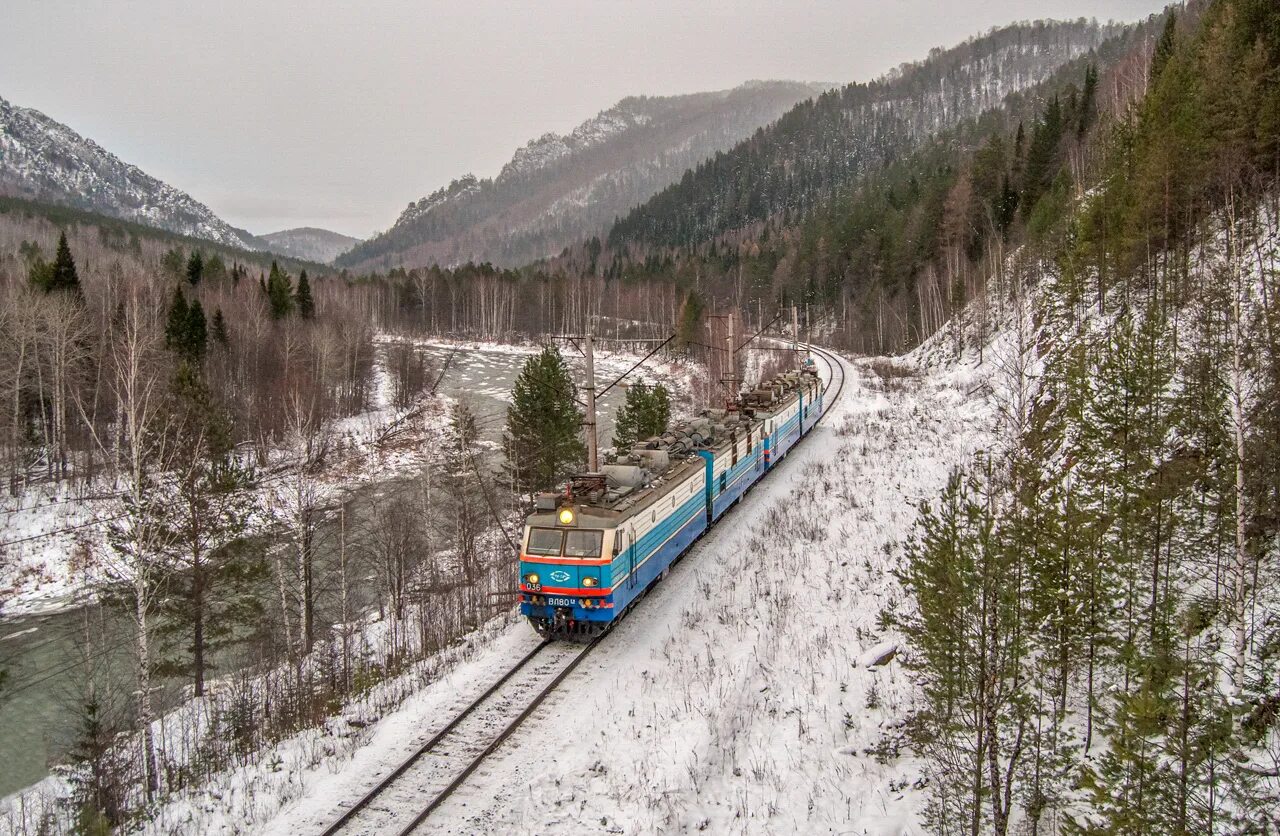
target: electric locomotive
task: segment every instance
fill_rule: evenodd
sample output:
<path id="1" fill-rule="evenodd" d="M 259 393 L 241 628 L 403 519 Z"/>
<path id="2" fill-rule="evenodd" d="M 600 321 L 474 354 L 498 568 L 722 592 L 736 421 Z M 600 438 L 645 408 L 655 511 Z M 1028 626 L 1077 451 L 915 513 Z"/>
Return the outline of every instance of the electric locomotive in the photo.
<path id="1" fill-rule="evenodd" d="M 543 636 L 583 640 L 605 631 L 711 527 L 811 429 L 823 412 L 822 391 L 815 368 L 780 375 L 745 393 L 724 410 L 711 410 L 613 456 L 598 472 L 572 476 L 562 493 L 538 494 L 521 542 L 519 582 L 521 612 Z"/>

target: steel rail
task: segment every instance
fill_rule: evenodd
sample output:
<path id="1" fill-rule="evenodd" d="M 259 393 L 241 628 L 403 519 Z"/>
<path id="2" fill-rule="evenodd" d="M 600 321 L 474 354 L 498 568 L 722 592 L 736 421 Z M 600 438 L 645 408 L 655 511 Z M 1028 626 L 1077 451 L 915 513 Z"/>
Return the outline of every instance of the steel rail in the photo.
<path id="1" fill-rule="evenodd" d="M 503 674 L 499 679 L 468 705 L 448 723 L 417 749 L 391 773 L 377 784 L 322 832 L 322 836 L 336 836 L 360 813 L 397 781 L 403 774 L 438 745 L 448 735 L 485 703 L 506 683 L 553 642 L 544 640 Z"/>
<path id="2" fill-rule="evenodd" d="M 580 664 L 601 639 L 597 638 L 588 644 L 558 673 L 545 685 L 484 749 L 477 753 L 465 767 L 404 827 L 398 831 L 399 836 L 407 836 L 421 826 L 502 744 L 506 742 L 545 700 Z M 415 752 L 394 771 L 381 781 L 323 832 L 323 836 L 336 836 L 362 811 L 389 788 L 407 771 L 424 756 L 428 754 L 515 675 L 552 642 L 544 640 Z M 823 420 L 843 392 L 846 375 L 843 365 L 833 353 L 811 344 L 806 347 L 826 363 L 831 373 L 823 388 L 824 410 L 818 421 Z M 834 386 L 834 395 L 827 399 Z"/>
<path id="3" fill-rule="evenodd" d="M 399 831 L 399 836 L 408 836 L 415 830 L 465 782 L 467 778 L 507 740 L 542 703 L 578 666 L 599 642 L 601 637 L 597 637 L 583 648 L 562 671 L 540 690 L 526 706 L 485 749 L 478 753 L 466 767 L 444 788 L 431 801 L 413 820 L 409 825 Z"/>

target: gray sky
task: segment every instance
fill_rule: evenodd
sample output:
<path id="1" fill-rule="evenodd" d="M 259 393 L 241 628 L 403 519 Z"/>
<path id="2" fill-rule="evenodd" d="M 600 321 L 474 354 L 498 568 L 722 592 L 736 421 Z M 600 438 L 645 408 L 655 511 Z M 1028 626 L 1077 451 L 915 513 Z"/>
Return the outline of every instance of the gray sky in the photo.
<path id="1" fill-rule="evenodd" d="M 523 3 L 368 0 L 350 3 L 265 0 L 5 0 L 0 37 L 0 97 L 43 111 L 144 170 L 192 194 L 230 222 L 259 233 L 300 225 L 320 226 L 362 237 L 391 225 L 403 206 L 468 171 L 491 177 L 519 145 L 549 130 L 563 132 L 627 95 L 681 93 L 732 87 L 748 79 L 862 81 L 941 46 L 1015 19 L 1091 17 L 1131 21 L 1162 7 L 1162 0 L 849 0 L 842 2 L 626 2 L 553 0 Z"/>

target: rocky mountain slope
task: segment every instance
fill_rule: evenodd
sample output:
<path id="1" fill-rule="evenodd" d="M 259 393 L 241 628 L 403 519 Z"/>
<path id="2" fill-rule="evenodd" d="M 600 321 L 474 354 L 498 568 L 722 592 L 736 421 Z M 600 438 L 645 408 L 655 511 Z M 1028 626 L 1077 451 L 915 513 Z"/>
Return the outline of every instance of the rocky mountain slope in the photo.
<path id="1" fill-rule="evenodd" d="M 307 260 L 328 263 L 360 242 L 360 239 L 328 230 L 311 227 L 302 227 L 257 236 L 270 251 L 284 255 Z"/>
<path id="2" fill-rule="evenodd" d="M 67 205 L 243 249 L 265 249 L 251 234 L 231 226 L 194 198 L 126 163 L 94 142 L 38 111 L 13 105 L 0 97 L 0 194 Z"/>
<path id="3" fill-rule="evenodd" d="M 629 97 L 578 126 L 567 135 L 548 133 L 519 148 L 495 179 L 481 179 L 468 174 L 407 207 L 393 227 L 338 259 L 340 265 L 362 269 L 487 261 L 511 267 L 560 252 L 567 245 L 602 230 L 618 216 L 680 178 L 684 171 L 716 152 L 731 147 L 802 100 L 817 94 L 828 85 L 770 81 L 751 82 L 730 90 L 668 97 Z"/>

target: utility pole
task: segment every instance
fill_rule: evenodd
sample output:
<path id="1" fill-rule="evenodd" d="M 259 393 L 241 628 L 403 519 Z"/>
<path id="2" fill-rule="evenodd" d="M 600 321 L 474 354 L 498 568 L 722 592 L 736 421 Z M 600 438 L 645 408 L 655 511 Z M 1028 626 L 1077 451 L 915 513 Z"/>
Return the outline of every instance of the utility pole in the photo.
<path id="1" fill-rule="evenodd" d="M 596 388 L 594 370 L 593 343 L 593 335 L 589 330 L 585 337 L 585 366 L 586 382 L 584 389 L 586 396 L 586 412 L 585 423 L 587 430 L 588 458 L 588 472 L 593 473 L 599 472 L 597 433 L 596 402 Z"/>
<path id="2" fill-rule="evenodd" d="M 798 344 L 798 336 L 799 332 L 798 323 L 798 308 L 794 303 L 791 307 L 792 333 L 793 337 L 793 355 L 797 363 L 800 363 Z"/>
<path id="3" fill-rule="evenodd" d="M 736 371 L 735 333 L 734 324 L 736 318 L 732 307 L 727 317 L 727 335 L 726 339 L 727 347 L 726 355 L 728 366 L 725 380 L 728 390 L 730 402 L 736 400 L 738 395 L 738 389 Z"/>

